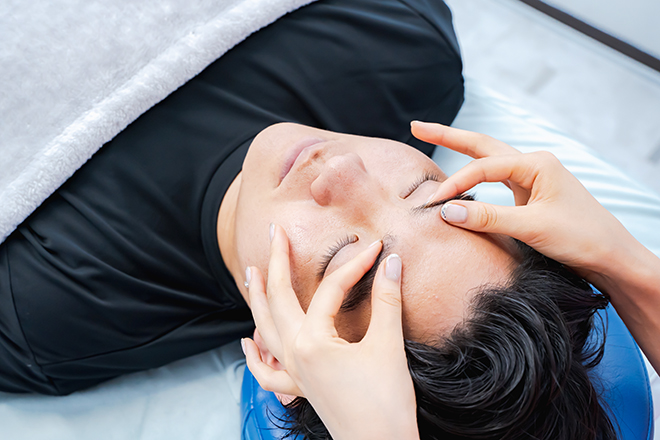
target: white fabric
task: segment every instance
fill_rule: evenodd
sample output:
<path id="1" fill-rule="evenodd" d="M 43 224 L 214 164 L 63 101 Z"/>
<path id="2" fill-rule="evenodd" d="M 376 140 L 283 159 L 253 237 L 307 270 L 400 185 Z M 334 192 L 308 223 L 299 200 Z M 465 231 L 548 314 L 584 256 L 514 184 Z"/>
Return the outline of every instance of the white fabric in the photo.
<path id="1" fill-rule="evenodd" d="M 250 34 L 287 13 L 314 0 L 97 0 L 50 0 L 46 2 L 3 0 L 0 6 L 0 160 L 0 242 L 40 204 L 103 145 L 149 108 L 160 101 Z"/>
<path id="2" fill-rule="evenodd" d="M 241 425 L 239 405 L 241 383 L 245 363 L 240 345 L 237 341 L 222 347 L 157 369 L 124 376 L 88 390 L 61 397 L 34 395 L 15 395 L 0 393 L 0 439 L 11 440 L 239 440 Z"/>

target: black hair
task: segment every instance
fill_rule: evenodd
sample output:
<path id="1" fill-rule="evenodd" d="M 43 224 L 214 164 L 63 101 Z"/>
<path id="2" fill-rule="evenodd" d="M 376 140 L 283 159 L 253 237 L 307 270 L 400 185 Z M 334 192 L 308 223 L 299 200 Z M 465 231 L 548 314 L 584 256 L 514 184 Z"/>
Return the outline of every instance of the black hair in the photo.
<path id="1" fill-rule="evenodd" d="M 514 270 L 509 282 L 503 287 L 483 286 L 472 300 L 467 318 L 449 334 L 430 344 L 405 340 L 406 355 L 416 394 L 418 427 L 421 439 L 546 439 L 561 440 L 616 439 L 615 430 L 588 375 L 588 371 L 600 362 L 604 349 L 604 340 L 590 340 L 589 335 L 597 322 L 604 327 L 604 320 L 594 320 L 594 313 L 608 305 L 607 297 L 593 291 L 588 283 L 560 264 L 519 243 L 521 262 Z M 331 439 L 330 435 L 309 402 L 302 398 L 298 398 L 286 406 L 288 414 L 284 427 L 290 436 L 299 435 L 309 439 Z"/>

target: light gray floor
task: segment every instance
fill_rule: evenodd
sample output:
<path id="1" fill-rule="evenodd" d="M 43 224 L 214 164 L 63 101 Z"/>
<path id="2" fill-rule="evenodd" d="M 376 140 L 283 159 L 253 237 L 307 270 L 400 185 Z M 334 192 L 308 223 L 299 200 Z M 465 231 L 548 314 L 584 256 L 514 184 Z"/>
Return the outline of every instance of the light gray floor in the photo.
<path id="1" fill-rule="evenodd" d="M 578 18 L 660 59 L 660 27 L 657 23 L 660 13 L 660 2 L 656 0 L 544 0 L 545 2 Z"/>
<path id="2" fill-rule="evenodd" d="M 547 120 L 564 132 L 585 144 L 638 180 L 660 193 L 660 74 L 577 32 L 516 0 L 447 0 L 454 14 L 454 22 L 463 53 L 466 75 L 476 79 L 508 97 L 533 113 Z"/>

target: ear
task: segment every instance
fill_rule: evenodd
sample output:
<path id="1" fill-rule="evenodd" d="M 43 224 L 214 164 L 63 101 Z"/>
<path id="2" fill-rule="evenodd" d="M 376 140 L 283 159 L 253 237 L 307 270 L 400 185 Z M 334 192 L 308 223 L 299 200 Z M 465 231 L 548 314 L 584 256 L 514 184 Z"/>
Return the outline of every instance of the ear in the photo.
<path id="1" fill-rule="evenodd" d="M 253 339 L 257 346 L 260 352 L 261 358 L 263 362 L 275 370 L 284 370 L 286 369 L 283 364 L 282 365 L 276 357 L 271 353 L 262 337 L 256 328 L 253 335 Z M 289 403 L 294 400 L 296 396 L 286 394 L 274 393 L 280 402 L 284 405 Z"/>

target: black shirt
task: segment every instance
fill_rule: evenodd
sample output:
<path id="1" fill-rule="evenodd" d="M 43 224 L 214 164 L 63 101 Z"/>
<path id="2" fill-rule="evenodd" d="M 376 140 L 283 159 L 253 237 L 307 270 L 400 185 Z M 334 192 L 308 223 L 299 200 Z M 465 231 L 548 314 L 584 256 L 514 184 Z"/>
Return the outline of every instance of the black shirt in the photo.
<path id="1" fill-rule="evenodd" d="M 251 315 L 221 258 L 215 229 L 219 207 L 226 190 L 237 175 L 252 138 L 264 128 L 276 122 L 291 121 L 335 131 L 390 138 L 409 143 L 430 154 L 432 147 L 410 138 L 409 122 L 414 119 L 451 123 L 462 103 L 463 87 L 460 58 L 447 7 L 438 0 L 321 0 L 291 13 L 248 38 L 118 134 L 24 222 L 0 247 L 0 390 L 15 392 L 33 391 L 62 395 L 124 373 L 156 367 L 218 346 L 252 332 Z"/>

